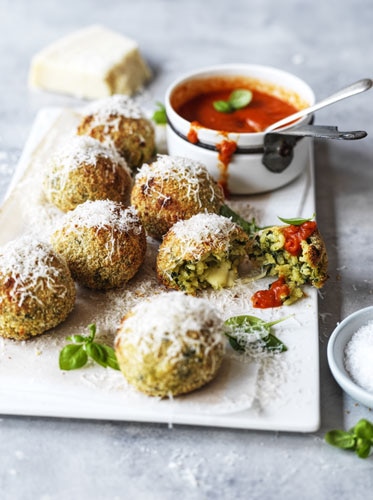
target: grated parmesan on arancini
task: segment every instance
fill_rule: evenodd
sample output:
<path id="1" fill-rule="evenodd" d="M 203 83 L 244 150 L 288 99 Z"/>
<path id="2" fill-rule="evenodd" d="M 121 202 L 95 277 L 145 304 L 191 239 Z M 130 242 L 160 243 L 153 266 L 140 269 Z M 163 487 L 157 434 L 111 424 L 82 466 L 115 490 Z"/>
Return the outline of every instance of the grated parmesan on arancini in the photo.
<path id="1" fill-rule="evenodd" d="M 187 220 L 177 222 L 170 230 L 170 231 L 177 240 L 185 255 L 199 253 L 205 244 L 210 246 L 217 247 L 224 252 L 228 252 L 231 244 L 230 236 L 237 232 L 238 226 L 228 218 L 217 214 L 209 213 L 200 213 Z"/>
<path id="2" fill-rule="evenodd" d="M 95 166 L 100 157 L 107 159 L 111 162 L 113 170 L 119 166 L 130 174 L 130 171 L 124 159 L 120 156 L 116 150 L 105 145 L 96 139 L 89 136 L 81 136 L 77 135 L 69 138 L 59 147 L 51 157 L 48 163 L 49 168 L 57 164 L 59 169 L 67 173 L 72 170 L 79 168 L 82 164 Z"/>
<path id="3" fill-rule="evenodd" d="M 207 170 L 206 166 L 200 162 L 183 157 L 163 155 L 158 155 L 156 161 L 150 164 L 143 164 L 141 168 L 135 176 L 135 182 L 141 182 L 143 186 L 143 190 L 145 195 L 153 190 L 157 190 L 155 194 L 164 197 L 163 190 L 163 186 L 171 180 L 182 189 L 186 189 L 186 197 L 195 201 L 201 208 L 202 204 L 200 196 L 201 183 L 208 181 L 206 185 L 209 187 L 211 195 L 210 200 L 212 202 L 216 196 L 216 191 L 214 188 L 214 182 Z M 154 179 L 158 184 L 156 188 L 154 185 Z"/>
<path id="4" fill-rule="evenodd" d="M 16 301 L 20 308 L 26 299 L 30 298 L 40 303 L 38 293 L 40 289 L 45 288 L 57 293 L 63 299 L 67 293 L 66 287 L 62 285 L 60 279 L 62 271 L 69 273 L 65 259 L 60 255 L 54 252 L 52 246 L 46 243 L 29 236 L 23 236 L 8 243 L 0 248 L 0 280 L 11 280 L 12 286 L 7 287 L 7 293 L 11 300 Z M 4 301 L 4 297 L 0 294 L 0 303 Z M 57 260 L 59 267 L 53 265 Z"/>
<path id="5" fill-rule="evenodd" d="M 144 118 L 144 115 L 140 107 L 136 104 L 134 100 L 124 95 L 114 94 L 116 95 L 94 101 L 85 108 L 84 113 L 86 115 L 90 115 L 94 116 L 98 123 L 113 117 L 120 116 L 128 118 L 137 119 Z"/>
<path id="6" fill-rule="evenodd" d="M 64 228 L 65 232 L 73 232 L 79 227 L 94 228 L 97 230 L 104 228 L 125 232 L 131 231 L 135 234 L 141 233 L 141 225 L 135 209 L 132 207 L 126 207 L 110 200 L 102 200 L 90 201 L 90 200 L 77 206 L 74 210 L 67 213 L 61 221 L 59 229 Z"/>
<path id="7" fill-rule="evenodd" d="M 156 296 L 134 307 L 123 319 L 119 327 L 115 341 L 115 349 L 119 365 L 125 378 L 139 390 L 152 396 L 171 397 L 190 392 L 203 386 L 215 377 L 222 362 L 226 345 L 222 321 L 207 300 L 191 297 L 179 292 L 171 292 Z"/>
<path id="8" fill-rule="evenodd" d="M 180 346 L 187 344 L 198 352 L 201 350 L 201 346 L 208 349 L 217 344 L 224 343 L 223 336 L 223 322 L 211 305 L 208 300 L 191 296 L 176 291 L 161 294 L 136 305 L 131 312 L 122 322 L 118 332 L 118 337 L 131 335 L 131 342 L 137 346 L 140 355 L 159 349 L 166 339 L 170 342 L 167 351 L 170 358 L 180 357 Z M 188 336 L 188 332 L 197 332 L 202 329 L 208 333 L 201 344 L 201 339 Z"/>

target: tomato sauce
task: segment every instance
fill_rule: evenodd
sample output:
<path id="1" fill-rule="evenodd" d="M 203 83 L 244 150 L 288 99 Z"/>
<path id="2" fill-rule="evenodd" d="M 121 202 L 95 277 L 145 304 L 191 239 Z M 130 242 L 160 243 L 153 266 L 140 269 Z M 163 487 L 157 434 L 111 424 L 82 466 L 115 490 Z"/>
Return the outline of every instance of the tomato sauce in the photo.
<path id="1" fill-rule="evenodd" d="M 281 277 L 271 284 L 270 288 L 266 290 L 262 290 L 255 292 L 252 298 L 253 307 L 258 308 L 264 308 L 277 307 L 281 306 L 283 302 L 290 294 L 290 290 L 283 277 Z"/>
<path id="2" fill-rule="evenodd" d="M 285 237 L 285 243 L 284 247 L 291 255 L 295 256 L 299 256 L 302 250 L 301 247 L 301 242 L 305 240 L 314 233 L 317 227 L 316 221 L 307 221 L 300 225 L 291 225 L 286 227 L 282 230 Z"/>
<path id="3" fill-rule="evenodd" d="M 227 101 L 231 93 L 237 86 L 222 90 L 208 90 L 193 97 L 174 109 L 181 117 L 191 122 L 196 122 L 203 127 L 215 130 L 227 132 L 245 133 L 260 132 L 264 131 L 266 127 L 281 119 L 298 111 L 296 107 L 289 103 L 273 95 L 254 89 L 250 89 L 253 94 L 252 100 L 246 107 L 227 113 L 217 111 L 213 105 L 214 101 L 222 100 Z"/>
<path id="4" fill-rule="evenodd" d="M 190 124 L 192 125 L 191 126 L 187 136 L 188 141 L 194 144 L 197 144 L 198 142 L 198 134 L 197 129 L 199 128 L 199 124 L 195 122 L 194 122 Z"/>
<path id="5" fill-rule="evenodd" d="M 218 166 L 220 170 L 220 175 L 218 183 L 220 184 L 223 189 L 226 198 L 230 197 L 229 196 L 228 183 L 228 167 L 232 157 L 235 152 L 237 148 L 237 142 L 226 139 L 216 145 L 218 152 L 218 158 L 219 162 Z"/>

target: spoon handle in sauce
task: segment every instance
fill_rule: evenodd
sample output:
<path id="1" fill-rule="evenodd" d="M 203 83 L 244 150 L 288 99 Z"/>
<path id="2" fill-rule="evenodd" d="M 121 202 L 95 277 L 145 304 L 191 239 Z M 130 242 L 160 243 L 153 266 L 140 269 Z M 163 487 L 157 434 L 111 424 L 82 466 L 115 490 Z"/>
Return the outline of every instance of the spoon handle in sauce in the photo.
<path id="1" fill-rule="evenodd" d="M 322 108 L 332 104 L 338 101 L 357 94 L 365 91 L 371 88 L 373 83 L 372 79 L 366 78 L 358 81 L 344 88 L 332 95 L 313 105 L 287 117 L 283 119 L 278 121 L 266 128 L 265 132 L 269 132 L 286 125 L 293 121 L 303 117 L 312 113 Z"/>

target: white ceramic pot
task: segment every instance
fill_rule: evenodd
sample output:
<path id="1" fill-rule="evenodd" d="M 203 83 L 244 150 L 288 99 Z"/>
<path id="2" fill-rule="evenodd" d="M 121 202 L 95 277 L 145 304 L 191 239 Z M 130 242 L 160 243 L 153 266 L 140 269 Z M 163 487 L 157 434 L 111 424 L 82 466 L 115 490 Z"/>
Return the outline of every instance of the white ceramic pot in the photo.
<path id="1" fill-rule="evenodd" d="M 192 125 L 175 111 L 173 105 L 174 99 L 182 100 L 185 94 L 185 101 L 189 99 L 188 89 L 193 87 L 193 82 L 214 77 L 241 77 L 261 82 L 276 93 L 293 96 L 303 107 L 314 104 L 315 98 L 313 91 L 305 82 L 294 75 L 275 68 L 257 65 L 243 64 L 226 64 L 201 69 L 182 76 L 172 83 L 166 91 L 165 104 L 168 121 L 167 130 L 167 145 L 169 154 L 187 157 L 203 162 L 216 180 L 222 181 L 223 172 L 221 163 L 218 158 L 219 154 L 216 148 L 224 140 L 234 141 L 237 145 L 237 150 L 233 155 L 226 170 L 225 186 L 230 194 L 252 194 L 274 190 L 288 183 L 297 177 L 305 168 L 310 160 L 310 138 L 303 138 L 296 143 L 293 152 L 293 157 L 289 165 L 281 172 L 274 172 L 268 169 L 263 163 L 264 132 L 244 133 L 227 133 L 198 126 L 198 142 L 194 144 L 187 137 Z M 299 120 L 297 124 L 308 123 L 311 117 L 306 117 Z M 281 132 L 285 132 L 288 127 L 281 128 Z"/>

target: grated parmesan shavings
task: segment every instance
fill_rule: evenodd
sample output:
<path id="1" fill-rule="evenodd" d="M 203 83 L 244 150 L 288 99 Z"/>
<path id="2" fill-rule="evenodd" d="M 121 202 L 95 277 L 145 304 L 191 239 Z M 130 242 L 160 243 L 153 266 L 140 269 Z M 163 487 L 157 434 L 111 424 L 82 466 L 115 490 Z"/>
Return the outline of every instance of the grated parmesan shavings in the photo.
<path id="1" fill-rule="evenodd" d="M 183 157 L 163 155 L 158 155 L 156 161 L 151 164 L 143 164 L 136 175 L 135 180 L 144 183 L 144 190 L 145 194 L 156 190 L 152 181 L 155 180 L 162 185 L 160 191 L 156 191 L 154 194 L 164 197 L 163 192 L 163 184 L 173 181 L 175 185 L 181 188 L 187 188 L 187 197 L 196 201 L 202 207 L 202 203 L 199 197 L 199 191 L 202 182 L 209 182 L 211 186 L 211 201 L 215 198 L 214 182 L 205 165 L 200 162 Z"/>
<path id="2" fill-rule="evenodd" d="M 127 118 L 138 119 L 144 118 L 144 115 L 140 107 L 130 98 L 128 96 L 116 94 L 112 96 L 95 101 L 86 107 L 85 112 L 86 115 L 92 115 L 98 123 L 104 122 L 113 117 L 123 116 Z"/>
<path id="3" fill-rule="evenodd" d="M 125 170 L 130 174 L 130 171 L 125 161 L 114 148 L 108 147 L 96 139 L 89 136 L 72 136 L 66 140 L 52 156 L 47 164 L 50 168 L 57 164 L 60 169 L 62 167 L 67 173 L 72 170 L 78 169 L 82 164 L 94 166 L 96 165 L 99 157 L 111 160 L 113 170 L 119 166 Z"/>
<path id="4" fill-rule="evenodd" d="M 2 275 L 7 281 L 11 280 L 14 284 L 8 288 L 7 293 L 13 301 L 17 301 L 20 308 L 27 298 L 31 298 L 41 304 L 42 303 L 38 297 L 38 291 L 45 288 L 58 292 L 62 298 L 66 295 L 67 291 L 64 285 L 60 285 L 61 268 L 56 267 L 52 264 L 55 258 L 68 273 L 67 266 L 62 256 L 55 253 L 49 244 L 39 241 L 29 236 L 23 236 L 4 245 L 0 250 L 0 279 Z M 3 299 L 0 294 L 0 303 Z"/>
<path id="5" fill-rule="evenodd" d="M 141 231 L 141 225 L 135 208 L 131 207 L 124 208 L 121 204 L 108 200 L 96 200 L 94 201 L 88 200 L 66 214 L 60 223 L 60 228 L 64 228 L 65 232 L 72 232 L 78 227 L 95 228 L 97 231 L 103 228 L 117 230 L 123 232 L 127 232 L 131 231 L 138 235 Z"/>
<path id="6" fill-rule="evenodd" d="M 167 350 L 168 357 L 174 359 L 182 355 L 181 347 L 187 344 L 199 354 L 203 346 L 205 353 L 216 345 L 225 343 L 223 335 L 223 322 L 207 300 L 186 295 L 181 292 L 166 292 L 136 305 L 122 323 L 118 331 L 118 338 L 130 336 L 132 345 L 136 345 L 139 356 L 152 352 L 156 352 L 166 340 L 170 341 Z M 208 335 L 195 338 L 189 335 L 188 332 L 199 332 L 203 329 Z M 205 344 L 200 345 L 203 339 Z"/>
<path id="7" fill-rule="evenodd" d="M 179 241 L 182 246 L 184 254 L 195 254 L 201 252 L 203 248 L 203 244 L 206 242 L 215 244 L 220 247 L 223 251 L 228 252 L 231 244 L 230 236 L 238 230 L 236 224 L 226 217 L 211 213 L 201 213 L 191 217 L 190 219 L 178 221 L 170 230 Z"/>

